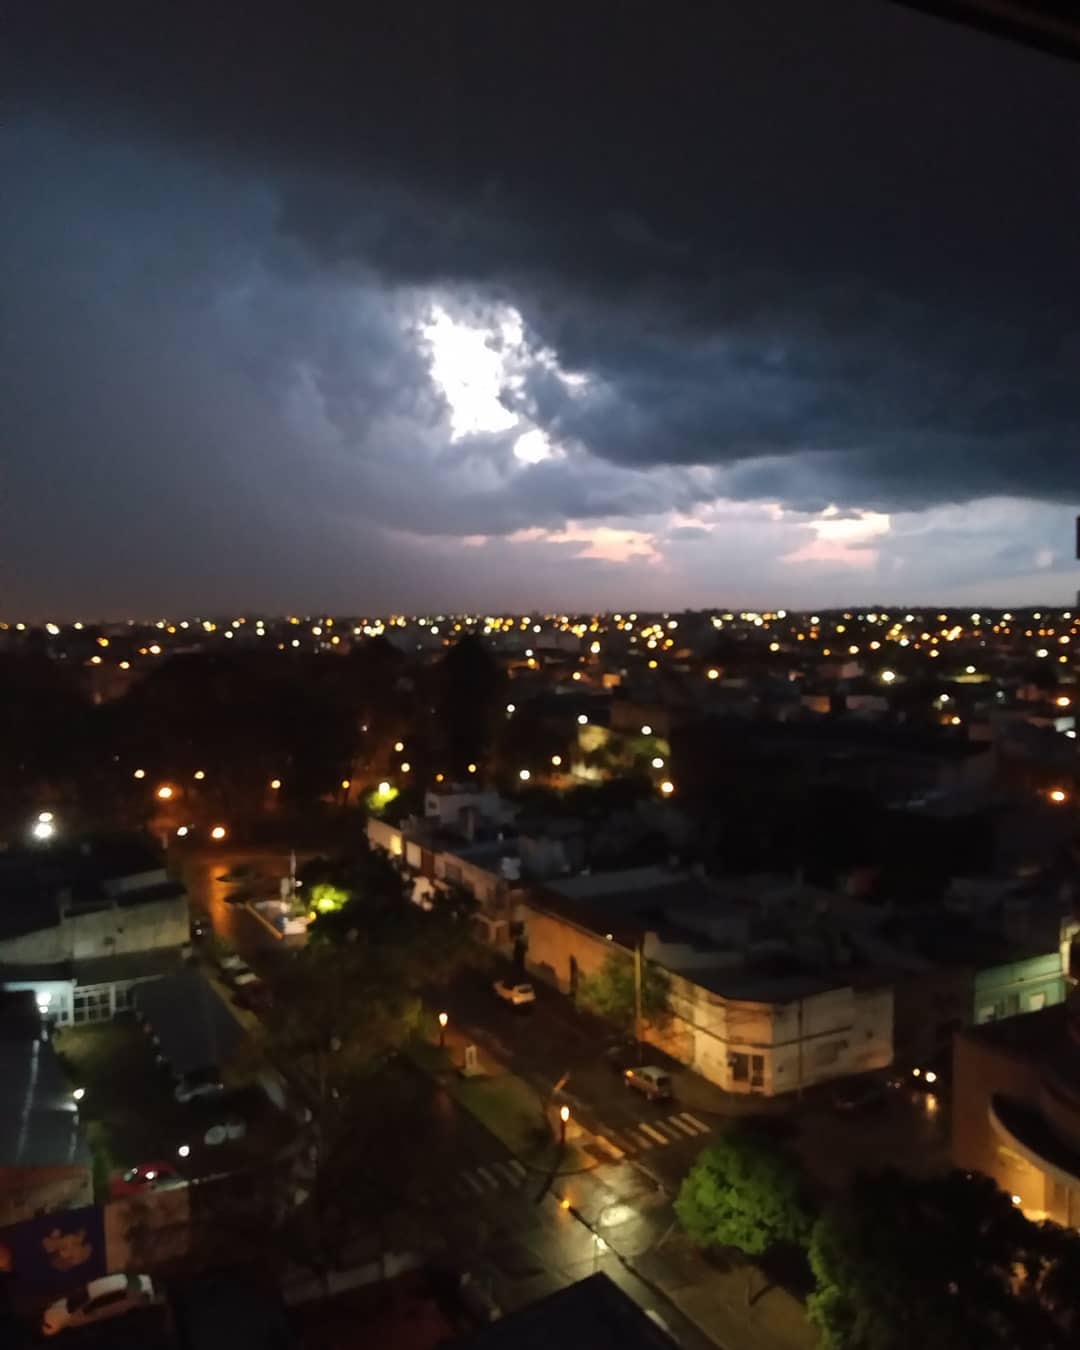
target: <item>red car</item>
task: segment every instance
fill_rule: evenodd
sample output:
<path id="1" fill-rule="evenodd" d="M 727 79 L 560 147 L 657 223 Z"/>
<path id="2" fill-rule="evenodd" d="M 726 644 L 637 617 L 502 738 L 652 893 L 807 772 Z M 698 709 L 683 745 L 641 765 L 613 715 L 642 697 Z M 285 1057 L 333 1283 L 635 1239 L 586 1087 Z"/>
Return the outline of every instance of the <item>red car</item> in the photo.
<path id="1" fill-rule="evenodd" d="M 140 1194 L 151 1190 L 174 1189 L 188 1184 L 171 1163 L 163 1161 L 142 1163 L 130 1169 L 121 1176 L 113 1178 L 111 1185 L 111 1192 L 114 1197 Z"/>

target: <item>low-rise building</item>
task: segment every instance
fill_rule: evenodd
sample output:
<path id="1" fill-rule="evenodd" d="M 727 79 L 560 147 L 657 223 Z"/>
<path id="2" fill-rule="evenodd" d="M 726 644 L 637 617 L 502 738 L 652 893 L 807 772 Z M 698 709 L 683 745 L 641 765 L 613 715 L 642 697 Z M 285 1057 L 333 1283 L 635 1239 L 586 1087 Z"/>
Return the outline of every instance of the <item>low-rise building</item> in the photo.
<path id="1" fill-rule="evenodd" d="M 794 927 L 786 934 L 760 899 L 741 897 L 694 874 L 656 867 L 578 877 L 531 888 L 522 907 L 525 968 L 572 996 L 612 958 L 653 963 L 667 974 L 669 1014 L 646 1022 L 642 1033 L 666 1052 L 729 1092 L 776 1095 L 839 1077 L 885 1067 L 893 1060 L 893 992 L 887 975 L 847 954 L 799 940 Z"/>
<path id="2" fill-rule="evenodd" d="M 112 840 L 85 840 L 69 846 L 14 851 L 0 858 L 0 988 L 32 991 L 43 1012 L 57 1025 L 107 1020 L 130 1007 L 130 991 L 137 983 L 178 968 L 190 934 L 187 892 L 167 873 L 162 856 L 150 842 L 138 836 Z"/>

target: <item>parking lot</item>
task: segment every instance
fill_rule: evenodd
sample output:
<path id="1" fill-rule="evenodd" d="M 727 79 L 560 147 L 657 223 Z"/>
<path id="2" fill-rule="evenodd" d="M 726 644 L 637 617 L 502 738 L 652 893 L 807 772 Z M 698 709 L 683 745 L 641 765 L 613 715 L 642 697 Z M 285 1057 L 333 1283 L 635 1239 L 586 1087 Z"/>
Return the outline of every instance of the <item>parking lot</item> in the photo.
<path id="1" fill-rule="evenodd" d="M 167 1067 L 155 1061 L 154 1047 L 133 1020 L 124 1019 L 105 1025 L 64 1029 L 56 1034 L 56 1045 L 72 1081 L 86 1089 L 79 1109 L 95 1156 L 95 1183 L 104 1199 L 110 1178 L 142 1162 L 168 1161 L 190 1179 L 243 1167 L 257 1151 L 281 1136 L 284 1124 L 257 1087 L 241 1087 L 223 1094 L 182 1103 L 175 1101 L 173 1076 Z M 206 1139 L 219 1137 L 213 1127 L 236 1121 L 244 1121 L 244 1136 L 210 1144 Z"/>

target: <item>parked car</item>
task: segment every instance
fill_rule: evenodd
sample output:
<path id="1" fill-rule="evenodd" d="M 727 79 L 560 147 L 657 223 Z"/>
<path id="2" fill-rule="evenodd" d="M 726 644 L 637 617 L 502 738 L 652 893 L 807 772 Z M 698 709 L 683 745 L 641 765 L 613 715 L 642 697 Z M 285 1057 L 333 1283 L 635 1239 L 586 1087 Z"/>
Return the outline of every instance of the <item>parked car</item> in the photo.
<path id="1" fill-rule="evenodd" d="M 535 990 L 531 984 L 526 982 L 512 982 L 504 980 L 497 980 L 493 986 L 494 992 L 500 998 L 516 1007 L 522 1007 L 535 1002 L 536 998 Z"/>
<path id="2" fill-rule="evenodd" d="M 656 1066 L 627 1067 L 623 1075 L 626 1086 L 640 1092 L 651 1101 L 670 1101 L 673 1095 L 670 1075 L 664 1070 Z"/>
<path id="3" fill-rule="evenodd" d="M 206 1069 L 184 1075 L 174 1088 L 174 1097 L 177 1102 L 186 1103 L 200 1097 L 217 1095 L 224 1091 L 224 1084 L 216 1070 Z"/>
<path id="4" fill-rule="evenodd" d="M 231 953 L 219 958 L 218 964 L 223 971 L 246 969 L 247 965 L 243 958 L 235 953 Z"/>
<path id="5" fill-rule="evenodd" d="M 260 983 L 259 977 L 247 966 L 241 968 L 230 970 L 226 976 L 227 981 L 234 991 L 253 986 Z"/>
<path id="6" fill-rule="evenodd" d="M 153 1161 L 139 1164 L 125 1172 L 122 1176 L 113 1178 L 110 1186 L 111 1194 L 115 1197 L 140 1194 L 150 1191 L 182 1188 L 188 1184 L 172 1164 L 166 1161 Z"/>
<path id="7" fill-rule="evenodd" d="M 149 1276 L 123 1273 L 104 1276 L 80 1286 L 65 1297 L 51 1304 L 43 1313 L 41 1331 L 43 1336 L 52 1336 L 64 1330 L 82 1327 L 109 1318 L 120 1316 L 153 1302 L 155 1298 L 153 1282 Z"/>

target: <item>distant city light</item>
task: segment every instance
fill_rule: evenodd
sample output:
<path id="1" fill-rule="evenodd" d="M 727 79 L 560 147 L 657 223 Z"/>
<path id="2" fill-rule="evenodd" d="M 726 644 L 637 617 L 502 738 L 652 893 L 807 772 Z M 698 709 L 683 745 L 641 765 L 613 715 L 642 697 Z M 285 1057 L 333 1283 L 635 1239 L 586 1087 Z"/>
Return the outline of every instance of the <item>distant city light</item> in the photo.
<path id="1" fill-rule="evenodd" d="M 652 735 L 652 727 L 647 724 L 641 726 L 641 735 L 646 737 Z"/>
<path id="2" fill-rule="evenodd" d="M 204 780 L 206 776 L 205 771 L 201 769 L 194 771 L 193 777 L 195 780 L 200 781 Z"/>
<path id="3" fill-rule="evenodd" d="M 1067 799 L 1067 793 L 1061 789 L 1052 789 L 1049 794 L 1050 800 L 1056 804 L 1064 803 Z"/>
<path id="4" fill-rule="evenodd" d="M 665 762 L 663 758 L 658 756 L 651 759 L 651 767 L 655 769 L 659 769 L 663 768 Z"/>
<path id="5" fill-rule="evenodd" d="M 669 780 L 665 780 L 660 785 L 660 789 L 663 794 L 668 795 L 672 794 L 674 791 L 674 784 Z"/>
<path id="6" fill-rule="evenodd" d="M 145 778 L 146 774 L 145 769 L 140 768 L 133 771 L 133 777 L 137 780 L 141 780 Z"/>
<path id="7" fill-rule="evenodd" d="M 400 753 L 404 751 L 404 743 L 399 740 L 394 743 L 394 748 L 395 753 Z"/>
<path id="8" fill-rule="evenodd" d="M 384 780 L 378 783 L 377 789 L 378 795 L 385 797 L 389 796 L 392 790 L 391 785 L 388 781 Z"/>
<path id="9" fill-rule="evenodd" d="M 400 772 L 407 774 L 411 771 L 411 763 L 407 761 L 403 761 L 400 765 Z"/>
<path id="10" fill-rule="evenodd" d="M 178 1147 L 177 1152 L 179 1158 L 184 1159 L 189 1158 L 191 1150 L 190 1146 L 186 1144 L 183 1144 Z"/>
<path id="11" fill-rule="evenodd" d="M 886 669 L 881 672 L 881 680 L 888 685 L 895 681 L 896 677 L 896 673 L 890 669 Z"/>
<path id="12" fill-rule="evenodd" d="M 531 772 L 527 769 L 520 769 L 518 776 L 522 782 L 527 782 L 531 777 Z"/>
<path id="13" fill-rule="evenodd" d="M 183 838 L 187 836 L 189 832 L 188 826 L 181 826 L 177 828 L 176 833 L 177 837 Z"/>
<path id="14" fill-rule="evenodd" d="M 218 825 L 212 828 L 210 832 L 210 836 L 213 840 L 218 841 L 223 840 L 226 836 L 227 832 L 224 826 Z"/>
<path id="15" fill-rule="evenodd" d="M 72 1097 L 77 1103 L 83 1100 L 85 1096 L 85 1087 L 79 1086 L 72 1090 Z"/>
<path id="16" fill-rule="evenodd" d="M 54 820 L 54 813 L 51 811 L 46 810 L 39 812 L 37 818 L 38 822 L 44 824 L 52 823 Z"/>
<path id="17" fill-rule="evenodd" d="M 341 781 L 340 786 L 342 790 L 347 792 L 351 786 L 351 780 L 346 778 Z M 401 766 L 404 768 L 407 766 Z"/>
<path id="18" fill-rule="evenodd" d="M 467 772 L 470 774 L 475 774 L 477 771 L 477 765 L 474 763 L 469 763 L 467 766 Z"/>
<path id="19" fill-rule="evenodd" d="M 577 720 L 579 725 L 584 725 L 588 724 L 588 718 L 586 714 L 579 714 Z"/>
<path id="20" fill-rule="evenodd" d="M 162 800 L 170 800 L 174 794 L 174 791 L 172 787 L 168 785 L 162 785 L 157 789 L 156 796 Z"/>
<path id="21" fill-rule="evenodd" d="M 280 790 L 282 785 L 281 780 L 277 778 L 275 778 L 270 781 L 270 786 L 271 790 L 276 791 Z"/>
<path id="22" fill-rule="evenodd" d="M 557 754 L 551 757 L 551 764 L 556 767 L 560 767 L 562 764 L 562 757 Z"/>
<path id="23" fill-rule="evenodd" d="M 707 678 L 710 680 L 715 680 L 719 678 L 720 673 L 718 669 L 714 668 L 710 668 L 707 672 Z"/>
<path id="24" fill-rule="evenodd" d="M 50 821 L 37 820 L 34 824 L 31 831 L 33 838 L 39 841 L 44 841 L 49 839 L 55 835 L 55 825 Z"/>
<path id="25" fill-rule="evenodd" d="M 516 710 L 516 705 L 513 703 L 508 703 L 506 706 L 506 712 L 509 714 L 513 714 Z"/>
<path id="26" fill-rule="evenodd" d="M 1071 702 L 1070 698 L 1066 696 L 1059 696 L 1056 700 L 1056 706 L 1064 708 L 1070 706 Z"/>

